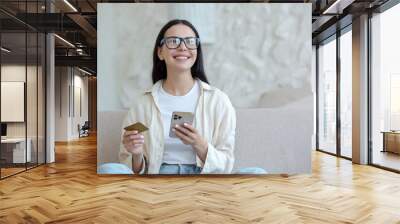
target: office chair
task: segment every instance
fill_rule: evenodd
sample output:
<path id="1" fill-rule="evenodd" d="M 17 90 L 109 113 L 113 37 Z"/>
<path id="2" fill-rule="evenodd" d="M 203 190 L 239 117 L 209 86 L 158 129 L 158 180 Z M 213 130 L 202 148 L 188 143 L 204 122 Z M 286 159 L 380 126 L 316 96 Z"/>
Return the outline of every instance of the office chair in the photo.
<path id="1" fill-rule="evenodd" d="M 81 128 L 79 124 L 78 125 L 79 134 L 79 138 L 82 137 L 86 137 L 90 134 L 88 132 L 90 128 L 89 121 L 85 121 L 84 125 Z"/>

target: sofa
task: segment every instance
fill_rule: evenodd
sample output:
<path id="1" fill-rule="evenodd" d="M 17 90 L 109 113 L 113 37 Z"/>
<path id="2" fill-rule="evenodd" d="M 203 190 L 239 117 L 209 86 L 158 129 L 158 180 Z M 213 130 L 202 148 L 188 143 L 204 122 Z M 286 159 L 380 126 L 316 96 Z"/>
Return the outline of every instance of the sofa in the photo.
<path id="1" fill-rule="evenodd" d="M 257 167 L 262 168 L 270 174 L 284 174 L 307 173 L 311 173 L 311 157 L 312 141 L 314 129 L 313 114 L 313 97 L 308 97 L 282 107 L 262 108 L 236 108 L 237 123 L 236 132 L 234 173 L 249 167 Z M 98 150 L 97 157 L 98 165 L 106 163 L 118 163 L 118 155 L 120 143 L 121 125 L 127 111 L 98 111 L 98 136 L 97 140 Z"/>

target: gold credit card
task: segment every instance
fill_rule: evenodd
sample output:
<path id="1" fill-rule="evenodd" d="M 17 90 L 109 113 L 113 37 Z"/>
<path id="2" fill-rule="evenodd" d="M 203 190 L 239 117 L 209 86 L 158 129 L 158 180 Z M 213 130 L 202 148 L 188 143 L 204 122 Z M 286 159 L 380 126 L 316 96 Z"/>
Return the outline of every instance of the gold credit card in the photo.
<path id="1" fill-rule="evenodd" d="M 149 129 L 143 124 L 139 122 L 136 123 L 131 125 L 130 125 L 124 128 L 124 130 L 129 131 L 137 130 L 140 133 L 145 131 Z"/>

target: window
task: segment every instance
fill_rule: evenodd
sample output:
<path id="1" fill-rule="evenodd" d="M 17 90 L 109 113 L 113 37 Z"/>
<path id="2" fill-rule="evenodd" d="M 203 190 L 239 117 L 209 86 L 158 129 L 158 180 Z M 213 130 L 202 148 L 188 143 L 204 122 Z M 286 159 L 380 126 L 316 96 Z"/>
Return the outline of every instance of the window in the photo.
<path id="1" fill-rule="evenodd" d="M 400 43 L 400 34 L 398 31 L 398 21 L 400 21 L 400 5 L 397 5 L 379 14 L 375 14 L 371 19 L 372 49 L 371 98 L 371 117 L 372 123 L 371 127 L 372 147 L 372 155 L 371 153 L 372 164 L 389 168 L 391 169 L 400 170 L 400 65 L 399 61 Z"/>
<path id="2" fill-rule="evenodd" d="M 340 154 L 345 157 L 352 158 L 352 38 L 351 25 L 348 32 L 346 32 L 340 36 L 340 119 L 341 123 L 340 128 L 341 141 Z"/>
<path id="3" fill-rule="evenodd" d="M 318 98 L 318 106 L 319 104 L 318 117 L 319 120 L 318 125 L 318 147 L 320 150 L 336 154 L 336 38 L 324 44 L 319 46 L 318 51 Z"/>

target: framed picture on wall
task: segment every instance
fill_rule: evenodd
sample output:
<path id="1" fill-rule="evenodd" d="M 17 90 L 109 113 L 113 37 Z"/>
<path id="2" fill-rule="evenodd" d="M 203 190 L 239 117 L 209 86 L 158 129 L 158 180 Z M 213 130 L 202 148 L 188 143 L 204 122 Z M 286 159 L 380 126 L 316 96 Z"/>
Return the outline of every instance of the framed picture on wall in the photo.
<path id="1" fill-rule="evenodd" d="M 25 82 L 8 82 L 4 81 L 6 82 L 1 82 L 1 122 L 24 122 L 24 112 L 25 90 Z"/>

